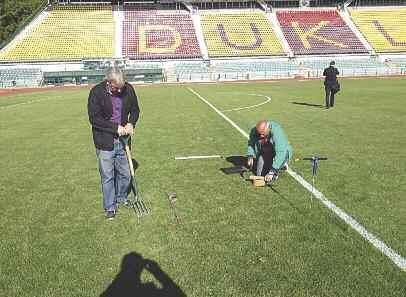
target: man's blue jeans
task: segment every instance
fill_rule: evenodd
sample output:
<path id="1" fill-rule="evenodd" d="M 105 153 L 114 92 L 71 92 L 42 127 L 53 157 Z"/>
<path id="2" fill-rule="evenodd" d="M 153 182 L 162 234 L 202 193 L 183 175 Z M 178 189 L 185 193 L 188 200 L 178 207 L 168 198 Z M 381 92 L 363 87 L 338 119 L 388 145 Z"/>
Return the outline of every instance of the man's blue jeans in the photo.
<path id="1" fill-rule="evenodd" d="M 127 191 L 130 185 L 131 177 L 128 162 L 125 153 L 125 149 L 123 143 L 118 140 L 114 140 L 114 147 L 112 151 L 107 151 L 96 149 L 96 153 L 99 164 L 99 170 L 101 178 L 102 191 L 103 195 L 103 206 L 106 211 L 115 211 L 117 203 L 125 202 L 127 199 Z"/>

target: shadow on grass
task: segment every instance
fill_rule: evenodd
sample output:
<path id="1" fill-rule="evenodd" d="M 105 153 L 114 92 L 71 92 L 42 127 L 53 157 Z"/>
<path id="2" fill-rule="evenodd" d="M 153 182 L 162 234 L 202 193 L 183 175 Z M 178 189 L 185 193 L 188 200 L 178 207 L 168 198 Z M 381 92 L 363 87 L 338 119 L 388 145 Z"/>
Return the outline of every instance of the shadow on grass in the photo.
<path id="1" fill-rule="evenodd" d="M 131 252 L 123 257 L 121 265 L 121 270 L 117 275 L 113 281 L 108 287 L 99 297 L 123 297 L 138 296 L 145 297 L 143 296 L 160 297 L 186 297 L 185 293 L 180 288 L 160 267 L 155 261 L 143 258 L 141 255 L 135 252 Z M 145 270 L 147 271 L 159 282 L 160 286 L 158 287 L 152 282 L 141 283 L 141 273 Z"/>
<path id="2" fill-rule="evenodd" d="M 308 214 L 299 208 L 293 203 L 283 195 L 277 190 L 276 190 L 275 186 L 271 185 L 269 186 L 268 186 L 271 190 L 277 194 L 281 199 L 288 203 L 290 207 L 291 207 L 301 215 L 304 216 L 308 216 Z"/>
<path id="3" fill-rule="evenodd" d="M 316 104 L 309 103 L 303 102 L 289 102 L 296 105 L 308 106 L 313 107 L 323 108 L 325 107 L 324 105 Z"/>
<path id="4" fill-rule="evenodd" d="M 277 190 L 274 185 L 270 185 L 269 188 L 274 192 L 283 200 L 288 203 L 290 207 L 291 207 L 306 219 L 309 219 L 309 222 L 313 222 L 314 220 L 309 212 L 304 211 L 296 206 L 295 204 Z M 326 219 L 326 221 L 338 227 L 341 231 L 345 232 L 349 230 L 348 225 L 335 215 L 333 213 L 329 212 L 323 212 L 323 215 Z M 315 198 L 308 198 L 310 199 L 309 203 L 314 204 L 318 203 L 317 199 Z"/>
<path id="5" fill-rule="evenodd" d="M 227 161 L 234 165 L 236 169 L 235 172 L 231 172 L 234 173 L 239 173 L 238 168 L 241 168 L 247 165 L 247 157 L 245 156 L 230 156 L 226 158 Z M 289 204 L 292 208 L 300 214 L 304 216 L 308 216 L 307 215 L 304 211 L 299 208 L 287 198 L 283 195 L 276 189 L 274 185 L 270 185 L 269 188 L 274 192 L 283 200 Z M 255 174 L 256 172 L 255 164 L 254 163 L 254 168 L 252 168 L 252 173 Z M 223 173 L 225 170 L 223 169 L 233 169 L 231 168 L 222 168 Z"/>
<path id="6" fill-rule="evenodd" d="M 227 161 L 234 165 L 235 166 L 246 166 L 247 162 L 247 157 L 245 156 L 235 155 L 237 156 L 230 156 L 226 157 L 226 161 Z"/>
<path id="7" fill-rule="evenodd" d="M 241 177 L 243 177 L 244 173 L 251 172 L 246 166 L 247 166 L 247 157 L 245 156 L 235 155 L 237 156 L 230 156 L 226 157 L 226 161 L 234 165 L 232 167 L 220 168 L 220 169 L 223 173 L 227 175 L 232 174 L 240 174 Z"/>

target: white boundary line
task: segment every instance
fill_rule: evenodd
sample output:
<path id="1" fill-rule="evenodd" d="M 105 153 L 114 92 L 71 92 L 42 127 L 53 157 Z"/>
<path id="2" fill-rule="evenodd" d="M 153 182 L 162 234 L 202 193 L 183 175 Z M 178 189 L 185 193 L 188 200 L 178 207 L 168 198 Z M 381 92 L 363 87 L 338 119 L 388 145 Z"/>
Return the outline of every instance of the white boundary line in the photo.
<path id="1" fill-rule="evenodd" d="M 30 100 L 28 101 L 15 104 L 8 105 L 2 106 L 0 106 L 0 110 L 3 110 L 12 108 L 24 105 L 32 104 L 34 103 L 48 101 L 56 99 L 53 97 L 51 98 L 46 98 L 34 100 Z"/>
<path id="2" fill-rule="evenodd" d="M 395 265 L 405 272 L 406 272 L 406 259 L 399 254 L 394 250 L 369 231 L 348 214 L 326 198 L 321 192 L 316 189 L 299 175 L 289 168 L 287 171 L 291 176 L 307 190 L 310 192 L 328 208 L 340 218 L 348 225 L 360 234 L 365 239 L 392 261 Z M 212 104 L 191 88 L 187 89 L 208 105 L 219 115 L 240 132 L 244 137 L 248 139 L 249 135 L 230 119 L 220 111 Z"/>
<path id="3" fill-rule="evenodd" d="M 268 99 L 258 104 L 253 105 L 244 107 L 236 108 L 225 110 L 221 111 L 224 112 L 237 111 L 246 109 L 250 109 L 253 108 L 258 107 L 265 104 L 269 102 L 271 102 L 271 98 L 268 96 L 260 94 L 245 94 L 251 96 L 264 97 Z"/>
<path id="4" fill-rule="evenodd" d="M 222 156 L 220 155 L 209 155 L 203 156 L 203 155 L 201 156 L 179 156 L 175 157 L 175 160 L 186 160 L 197 159 L 201 159 L 218 158 L 222 158 Z"/>

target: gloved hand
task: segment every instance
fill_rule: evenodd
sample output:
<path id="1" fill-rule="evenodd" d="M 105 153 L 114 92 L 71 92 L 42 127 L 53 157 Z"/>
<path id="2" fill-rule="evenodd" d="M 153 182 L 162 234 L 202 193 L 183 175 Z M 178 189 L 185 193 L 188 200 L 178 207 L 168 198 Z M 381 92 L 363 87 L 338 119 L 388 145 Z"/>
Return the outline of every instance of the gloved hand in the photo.
<path id="1" fill-rule="evenodd" d="M 269 182 L 273 180 L 274 178 L 274 174 L 270 173 L 268 173 L 264 178 L 265 182 Z"/>
<path id="2" fill-rule="evenodd" d="M 253 167 L 254 161 L 253 157 L 249 156 L 247 162 L 248 169 L 249 167 L 251 169 Z"/>
<path id="3" fill-rule="evenodd" d="M 131 123 L 127 123 L 125 127 L 124 126 L 126 134 L 128 135 L 132 135 L 134 133 L 134 129 L 132 124 Z"/>
<path id="4" fill-rule="evenodd" d="M 278 176 L 277 172 L 272 169 L 268 172 L 268 173 L 264 178 L 265 182 L 269 182 L 274 181 L 278 178 Z"/>
<path id="5" fill-rule="evenodd" d="M 119 125 L 117 130 L 117 134 L 120 136 L 126 135 L 126 130 L 123 126 Z"/>

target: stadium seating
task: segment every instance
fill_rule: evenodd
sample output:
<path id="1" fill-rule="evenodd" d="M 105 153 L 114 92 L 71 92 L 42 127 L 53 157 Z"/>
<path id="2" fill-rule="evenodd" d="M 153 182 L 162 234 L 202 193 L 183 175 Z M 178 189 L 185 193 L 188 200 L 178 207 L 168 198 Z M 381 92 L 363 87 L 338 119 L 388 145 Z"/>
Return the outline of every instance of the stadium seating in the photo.
<path id="1" fill-rule="evenodd" d="M 0 53 L 0 60 L 20 61 L 31 60 L 74 60 L 86 57 L 113 57 L 114 31 L 114 24 L 112 12 L 112 7 L 108 5 L 93 6 L 81 5 L 70 5 L 68 6 L 56 6 L 53 10 L 49 11 L 48 16 L 41 22 L 29 30 L 24 38 L 18 41 L 6 51 Z"/>
<path id="2" fill-rule="evenodd" d="M 397 9 L 359 9 L 351 10 L 351 16 L 354 22 L 368 41 L 378 53 L 387 52 L 406 52 L 406 8 L 399 8 Z"/>
<path id="3" fill-rule="evenodd" d="M 255 56 L 285 55 L 281 44 L 274 32 L 264 13 L 260 12 L 239 12 L 237 13 L 202 13 L 201 20 L 204 38 L 208 49 L 209 57 L 232 57 Z"/>
<path id="4" fill-rule="evenodd" d="M 180 11 L 174 12 L 161 10 L 143 10 L 133 9 L 128 5 L 125 11 L 123 30 L 123 42 L 122 55 L 125 57 L 139 59 L 167 59 L 190 58 L 197 58 L 201 57 L 200 50 L 192 20 L 190 16 L 187 12 Z"/>
<path id="5" fill-rule="evenodd" d="M 277 17 L 286 39 L 294 53 L 298 55 L 319 54 L 338 54 L 361 53 L 366 53 L 367 51 L 361 42 L 346 24 L 340 16 L 335 10 L 307 10 L 305 11 L 277 11 Z"/>

